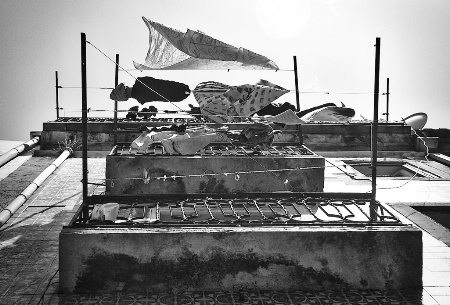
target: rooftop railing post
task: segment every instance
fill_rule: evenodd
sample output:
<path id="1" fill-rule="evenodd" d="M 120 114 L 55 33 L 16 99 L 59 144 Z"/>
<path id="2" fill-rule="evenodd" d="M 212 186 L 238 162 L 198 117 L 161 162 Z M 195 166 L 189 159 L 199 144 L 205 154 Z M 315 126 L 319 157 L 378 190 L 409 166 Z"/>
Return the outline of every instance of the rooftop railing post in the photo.
<path id="1" fill-rule="evenodd" d="M 81 60 L 82 82 L 82 178 L 83 186 L 82 193 L 83 203 L 82 214 L 82 218 L 85 223 L 88 219 L 89 215 L 89 209 L 87 201 L 88 193 L 88 173 L 87 150 L 87 115 L 88 111 L 87 102 L 87 91 L 86 68 L 86 37 L 85 33 L 81 33 Z"/>
<path id="2" fill-rule="evenodd" d="M 117 116 L 118 106 L 118 102 L 116 99 L 114 102 L 114 146 L 118 145 L 117 144 Z M 118 83 L 118 76 L 119 68 L 118 70 L 119 64 L 119 54 L 116 54 L 115 76 L 115 87 L 117 87 Z"/>
<path id="3" fill-rule="evenodd" d="M 294 67 L 295 85 L 296 103 L 297 111 L 300 111 L 299 91 L 298 82 L 297 65 L 297 63 L 296 56 L 293 56 L 294 63 Z"/>
<path id="4" fill-rule="evenodd" d="M 60 116 L 59 115 L 59 90 L 58 75 L 58 71 L 55 71 L 55 75 L 56 83 L 55 87 L 56 89 L 56 112 L 57 118 L 58 120 Z"/>
<path id="5" fill-rule="evenodd" d="M 377 145 L 378 123 L 378 108 L 379 86 L 379 81 L 380 59 L 380 38 L 377 37 L 376 40 L 375 71 L 374 97 L 373 121 L 371 138 L 372 140 L 372 196 L 370 206 L 371 204 L 371 219 L 376 221 L 376 208 L 377 210 L 376 195 L 377 157 Z"/>
<path id="6" fill-rule="evenodd" d="M 389 94 L 390 96 L 389 87 L 389 78 L 387 78 L 387 83 L 386 100 L 386 120 L 388 123 L 389 119 Z"/>

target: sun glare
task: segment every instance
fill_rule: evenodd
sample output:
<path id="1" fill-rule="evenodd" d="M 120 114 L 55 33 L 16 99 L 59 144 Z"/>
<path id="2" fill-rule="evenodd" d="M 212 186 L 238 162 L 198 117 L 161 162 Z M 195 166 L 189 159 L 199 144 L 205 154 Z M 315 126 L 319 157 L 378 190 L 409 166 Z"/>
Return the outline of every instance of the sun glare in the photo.
<path id="1" fill-rule="evenodd" d="M 263 31 L 273 38 L 282 40 L 283 39 L 288 39 L 298 34 L 307 24 L 310 16 L 310 1 L 301 1 L 295 0 L 283 1 L 261 0 L 258 3 L 256 10 L 256 18 L 260 27 L 264 30 Z"/>

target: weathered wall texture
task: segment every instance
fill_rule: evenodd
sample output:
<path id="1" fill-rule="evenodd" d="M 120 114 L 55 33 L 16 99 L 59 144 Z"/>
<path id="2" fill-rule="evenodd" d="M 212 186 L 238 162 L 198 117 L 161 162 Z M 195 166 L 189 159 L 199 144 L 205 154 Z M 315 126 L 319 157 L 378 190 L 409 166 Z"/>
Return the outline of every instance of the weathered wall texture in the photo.
<path id="1" fill-rule="evenodd" d="M 303 144 L 314 151 L 369 151 L 371 143 L 371 128 L 369 123 L 353 123 L 351 124 L 305 124 L 301 125 L 301 129 L 303 137 Z M 414 140 L 411 136 L 411 127 L 399 124 L 380 124 L 378 128 L 378 149 L 382 151 L 403 151 L 414 150 Z M 63 143 L 64 139 L 71 135 L 75 135 L 81 140 L 82 123 L 70 123 L 50 122 L 44 124 L 41 136 L 41 150 L 50 150 L 58 147 L 58 142 Z M 88 150 L 96 151 L 109 151 L 113 146 L 113 123 L 98 123 L 88 123 Z M 155 126 L 164 125 L 160 122 L 137 122 L 133 123 L 120 123 L 119 128 L 123 129 L 118 134 L 118 143 L 130 143 L 140 135 L 138 131 L 140 125 Z M 277 142 L 284 142 L 299 143 L 301 140 L 296 126 L 287 126 L 283 128 L 273 124 L 273 128 L 281 131 L 281 133 L 276 135 L 274 141 Z M 227 124 L 230 130 L 241 129 L 249 124 Z M 216 128 L 221 126 L 217 124 L 208 124 L 209 127 Z"/>
<path id="2" fill-rule="evenodd" d="M 110 229 L 64 229 L 60 235 L 60 292 L 90 292 L 137 291 L 147 290 L 156 291 L 184 290 L 188 289 L 225 290 L 253 289 L 268 290 L 339 289 L 387 289 L 420 288 L 422 284 L 422 248 L 421 231 L 412 227 L 373 227 L 369 228 L 321 227 L 292 227 L 248 228 L 196 228 Z"/>
<path id="3" fill-rule="evenodd" d="M 132 194 L 177 193 L 235 193 L 283 191 L 322 192 L 324 185 L 324 169 L 325 161 L 323 157 L 311 155 L 293 157 L 239 157 L 171 156 L 106 156 L 106 178 L 109 179 L 106 184 L 106 191 L 107 195 Z M 268 172 L 234 175 L 226 175 L 180 178 L 171 178 L 172 176 L 195 175 L 201 175 L 207 173 L 232 173 L 250 171 L 258 171 L 301 168 L 313 167 L 314 168 L 291 171 Z M 149 183 L 145 184 L 143 178 L 145 168 L 148 172 L 150 177 L 168 177 L 164 180 L 150 179 Z"/>

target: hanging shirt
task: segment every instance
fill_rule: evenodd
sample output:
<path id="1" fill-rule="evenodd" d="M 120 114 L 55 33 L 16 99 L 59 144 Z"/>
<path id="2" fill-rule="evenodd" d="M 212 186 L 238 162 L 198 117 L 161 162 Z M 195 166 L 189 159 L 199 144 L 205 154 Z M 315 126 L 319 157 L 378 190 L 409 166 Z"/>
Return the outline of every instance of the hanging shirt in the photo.
<path id="1" fill-rule="evenodd" d="M 190 90 L 188 85 L 179 82 L 157 79 L 148 76 L 146 77 L 138 77 L 133 87 L 132 88 L 131 97 L 137 100 L 141 104 L 148 102 L 157 101 L 168 102 L 166 101 L 175 102 L 179 102 L 187 98 L 190 94 Z"/>

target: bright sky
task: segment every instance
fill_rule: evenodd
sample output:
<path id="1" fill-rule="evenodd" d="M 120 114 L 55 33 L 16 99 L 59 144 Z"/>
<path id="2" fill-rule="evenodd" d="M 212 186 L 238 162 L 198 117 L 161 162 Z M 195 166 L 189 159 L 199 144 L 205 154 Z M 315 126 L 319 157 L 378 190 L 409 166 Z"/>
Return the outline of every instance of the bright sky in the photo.
<path id="1" fill-rule="evenodd" d="M 142 16 L 184 31 L 188 28 L 198 30 L 237 47 L 244 47 L 271 59 L 283 70 L 293 70 L 293 56 L 297 57 L 300 92 L 318 92 L 300 94 L 301 109 L 329 102 L 342 103 L 356 110 L 356 119 L 373 117 L 373 104 L 375 49 L 376 38 L 381 37 L 380 93 L 386 92 L 386 79 L 390 78 L 390 120 L 398 120 L 416 112 L 428 113 L 427 128 L 450 128 L 449 110 L 450 92 L 450 0 L 291 0 L 254 0 L 158 0 L 132 1 L 102 0 L 77 1 L 59 0 L 0 0 L 0 93 L 0 140 L 28 140 L 30 131 L 42 131 L 42 123 L 56 119 L 55 71 L 58 71 L 60 85 L 64 87 L 77 87 L 81 85 L 80 33 L 86 33 L 86 39 L 112 59 L 119 53 L 121 67 L 133 69 L 132 61 L 143 63 L 148 49 L 148 30 L 142 20 Z M 295 89 L 293 71 L 129 71 L 134 77 L 148 75 L 158 78 L 187 83 L 192 90 L 199 82 L 211 80 L 231 85 L 252 84 L 262 78 L 289 89 Z M 91 45 L 87 45 L 87 87 L 114 87 L 114 64 Z M 81 116 L 81 88 L 66 88 L 59 90 L 60 116 Z M 113 111 L 113 102 L 109 98 L 110 90 L 88 89 L 88 108 Z M 121 71 L 119 81 L 131 86 L 134 82 L 133 77 Z M 295 103 L 295 94 L 288 93 L 277 101 Z M 139 103 L 132 100 L 120 104 L 120 110 L 126 110 Z M 380 119 L 386 108 L 386 97 L 380 94 Z M 177 105 L 188 110 L 187 103 L 197 104 L 192 96 Z M 90 115 L 112 117 L 114 113 L 102 111 Z M 157 103 L 158 109 L 177 109 L 171 105 Z"/>

